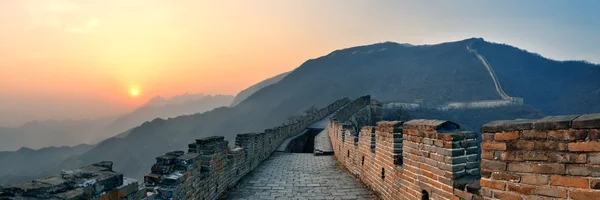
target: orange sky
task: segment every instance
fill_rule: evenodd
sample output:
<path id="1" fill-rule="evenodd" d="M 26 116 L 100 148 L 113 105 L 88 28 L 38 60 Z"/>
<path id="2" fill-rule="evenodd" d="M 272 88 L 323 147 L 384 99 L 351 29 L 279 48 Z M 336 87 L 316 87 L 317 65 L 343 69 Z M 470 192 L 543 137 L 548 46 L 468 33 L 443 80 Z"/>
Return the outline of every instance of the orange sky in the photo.
<path id="1" fill-rule="evenodd" d="M 584 44 L 577 41 L 562 41 L 565 35 L 580 38 L 594 37 L 594 32 L 581 31 L 568 26 L 574 24 L 567 20 L 559 21 L 545 18 L 562 15 L 554 10 L 546 17 L 531 16 L 519 18 L 520 15 L 533 15 L 520 1 L 511 6 L 501 5 L 491 6 L 472 1 L 459 6 L 449 2 L 428 3 L 396 1 L 381 1 L 376 4 L 360 0 L 323 1 L 319 0 L 285 1 L 257 0 L 253 1 L 151 0 L 2 0 L 0 7 L 0 125 L 15 124 L 34 119 L 90 118 L 128 112 L 155 95 L 170 96 L 186 93 L 228 94 L 233 95 L 245 88 L 264 79 L 295 68 L 307 59 L 319 57 L 337 49 L 385 41 L 418 44 L 429 44 L 463 39 L 475 36 L 498 42 L 504 42 L 535 51 L 557 59 L 576 59 L 597 58 L 597 48 L 575 50 L 569 47 Z M 140 89 L 140 96 L 132 98 L 128 93 L 132 86 Z M 591 45 L 598 40 L 584 42 Z"/>
<path id="2" fill-rule="evenodd" d="M 216 4 L 198 1 L 188 1 L 185 6 L 167 1 L 116 0 L 100 1 L 43 0 L 39 1 L 3 1 L 0 7 L 0 42 L 5 48 L 0 48 L 0 91 L 11 98 L 5 99 L 4 110 L 16 112 L 36 112 L 31 110 L 23 111 L 15 107 L 33 106 L 43 113 L 61 113 L 60 107 L 71 113 L 72 118 L 113 114 L 134 108 L 155 95 L 170 96 L 186 93 L 235 94 L 246 87 L 264 79 L 295 68 L 308 58 L 325 53 L 329 50 L 306 46 L 302 39 L 288 40 L 282 36 L 299 36 L 307 33 L 284 27 L 255 10 L 251 13 L 243 9 L 245 5 L 229 4 Z M 127 94 L 132 86 L 140 89 L 140 96 L 133 98 Z M 46 99 L 59 107 L 49 108 L 47 102 L 38 102 L 33 99 Z M 292 51 L 280 51 L 282 45 L 294 47 Z M 43 117 L 36 113 L 33 118 L 51 118 L 51 114 Z M 232 12 L 221 12 L 225 9 Z M 26 102 L 18 101 L 26 98 Z"/>

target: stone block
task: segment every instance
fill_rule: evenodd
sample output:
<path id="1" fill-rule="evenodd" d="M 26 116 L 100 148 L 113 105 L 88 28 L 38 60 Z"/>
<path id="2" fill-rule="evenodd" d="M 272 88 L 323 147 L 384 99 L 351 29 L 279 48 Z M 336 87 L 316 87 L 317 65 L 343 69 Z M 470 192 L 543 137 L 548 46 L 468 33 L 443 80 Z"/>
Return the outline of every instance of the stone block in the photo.
<path id="1" fill-rule="evenodd" d="M 441 120 L 433 120 L 418 119 L 414 120 L 411 120 L 403 124 L 404 129 L 425 130 L 434 130 L 438 132 L 448 132 L 456 130 L 460 128 L 461 127 L 457 124 L 453 122 Z"/>
<path id="2" fill-rule="evenodd" d="M 494 133 L 506 131 L 512 131 L 529 130 L 533 128 L 533 122 L 536 120 L 528 119 L 519 119 L 515 120 L 503 120 L 493 121 L 482 126 L 481 131 L 483 133 Z"/>
<path id="3" fill-rule="evenodd" d="M 576 129 L 596 129 L 600 128 L 600 113 L 597 113 L 593 114 L 588 114 L 582 115 L 578 117 L 572 121 L 572 127 Z"/>
<path id="4" fill-rule="evenodd" d="M 564 115 L 562 116 L 548 116 L 541 119 L 536 120 L 533 124 L 535 130 L 554 130 L 565 129 L 569 129 L 571 122 L 576 118 L 580 116 L 578 115 Z"/>
<path id="5" fill-rule="evenodd" d="M 96 163 L 92 164 L 93 166 L 102 167 L 103 167 L 109 170 L 110 171 L 112 171 L 113 163 L 112 161 L 103 161 Z"/>
<path id="6" fill-rule="evenodd" d="M 90 199 L 91 197 L 86 190 L 87 189 L 81 188 L 75 188 L 75 189 L 67 191 L 60 193 L 55 194 L 52 196 L 62 200 L 75 200 Z"/>

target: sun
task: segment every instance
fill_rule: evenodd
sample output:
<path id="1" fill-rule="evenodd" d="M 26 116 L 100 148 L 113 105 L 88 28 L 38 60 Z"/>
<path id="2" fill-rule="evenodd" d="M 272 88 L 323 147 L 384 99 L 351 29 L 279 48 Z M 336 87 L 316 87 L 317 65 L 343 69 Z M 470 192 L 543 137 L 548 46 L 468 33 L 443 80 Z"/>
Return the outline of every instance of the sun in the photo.
<path id="1" fill-rule="evenodd" d="M 133 97 L 135 97 L 139 95 L 140 93 L 138 89 L 134 88 L 133 88 L 131 89 L 130 90 L 130 95 Z"/>

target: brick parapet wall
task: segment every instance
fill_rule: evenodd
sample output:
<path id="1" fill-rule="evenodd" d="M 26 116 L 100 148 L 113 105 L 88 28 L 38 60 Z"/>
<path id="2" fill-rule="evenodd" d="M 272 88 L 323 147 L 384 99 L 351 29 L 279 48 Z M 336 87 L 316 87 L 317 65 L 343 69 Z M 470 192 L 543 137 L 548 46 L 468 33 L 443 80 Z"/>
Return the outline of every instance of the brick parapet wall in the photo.
<path id="1" fill-rule="evenodd" d="M 161 199 L 216 199 L 220 197 L 236 184 L 241 178 L 255 168 L 273 152 L 284 140 L 301 132 L 308 126 L 350 103 L 349 99 L 343 99 L 335 102 L 326 107 L 293 122 L 269 129 L 259 133 L 245 133 L 236 135 L 235 148 L 228 148 L 228 142 L 221 136 L 215 136 L 199 139 L 188 145 L 188 152 L 178 151 L 170 152 L 163 156 L 157 157 L 157 161 L 150 173 L 144 179 L 148 190 L 155 194 L 150 198 Z"/>
<path id="2" fill-rule="evenodd" d="M 481 164 L 481 195 L 487 199 L 600 199 L 600 114 L 553 116 L 535 120 L 526 120 L 494 121 L 483 126 Z"/>
<path id="3" fill-rule="evenodd" d="M 353 128 L 344 123 L 333 120 L 330 123 L 329 135 L 334 145 L 335 156 L 341 165 L 375 192 L 381 199 L 421 199 L 424 190 L 431 199 L 476 199 L 480 197 L 476 194 L 467 191 L 467 185 L 475 185 L 479 177 L 479 164 L 477 136 L 476 132 L 459 132 L 457 124 L 448 121 L 432 120 L 414 120 L 404 123 L 397 121 L 388 122 L 384 121 L 377 123 L 375 127 L 369 126 L 361 127 L 356 144 L 347 137 L 353 137 L 352 132 Z M 374 148 L 372 140 L 373 135 L 375 139 Z"/>

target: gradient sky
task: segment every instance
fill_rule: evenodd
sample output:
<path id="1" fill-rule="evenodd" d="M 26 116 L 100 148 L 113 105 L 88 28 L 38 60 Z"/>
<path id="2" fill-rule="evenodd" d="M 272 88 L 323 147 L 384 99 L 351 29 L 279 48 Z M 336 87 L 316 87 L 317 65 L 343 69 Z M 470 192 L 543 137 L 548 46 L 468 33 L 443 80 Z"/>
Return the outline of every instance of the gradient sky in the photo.
<path id="1" fill-rule="evenodd" d="M 170 96 L 185 93 L 234 94 L 254 83 L 297 67 L 305 60 L 321 56 L 337 49 L 385 41 L 416 44 L 430 44 L 479 37 L 495 42 L 506 43 L 559 60 L 574 59 L 600 63 L 600 1 L 542 1 L 424 1 L 302 0 L 294 1 L 256 0 L 251 1 L 143 0 L 2 0 L 0 6 L 0 125 L 14 125 L 29 120 L 94 118 L 129 111 L 155 95 Z M 128 93 L 132 86 L 140 90 L 140 96 L 133 98 Z"/>

